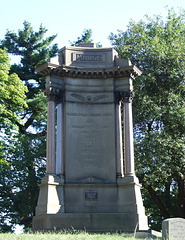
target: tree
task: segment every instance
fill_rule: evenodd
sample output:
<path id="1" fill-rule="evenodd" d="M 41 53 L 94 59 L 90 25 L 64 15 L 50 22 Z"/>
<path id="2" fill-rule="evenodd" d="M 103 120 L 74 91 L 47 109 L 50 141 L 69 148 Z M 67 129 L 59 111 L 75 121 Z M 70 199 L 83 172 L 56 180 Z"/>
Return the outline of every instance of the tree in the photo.
<path id="1" fill-rule="evenodd" d="M 55 56 L 58 50 L 57 44 L 50 46 L 52 42 L 56 37 L 58 35 L 54 35 L 45 39 L 43 39 L 47 29 L 42 26 L 41 24 L 38 32 L 34 32 L 32 27 L 30 23 L 25 20 L 23 24 L 24 26 L 24 30 L 18 30 L 18 34 L 12 31 L 8 31 L 5 35 L 5 39 L 1 41 L 1 47 L 7 49 L 8 53 L 15 55 L 22 57 L 21 58 L 20 64 L 15 64 L 11 66 L 11 71 L 16 72 L 19 76 L 21 80 L 25 81 L 26 84 L 29 90 L 28 97 L 33 98 L 35 93 L 38 93 L 39 89 L 44 89 L 45 85 L 44 86 L 45 82 L 41 75 L 37 74 L 35 70 L 38 66 L 43 64 L 48 58 Z M 30 80 L 35 80 L 33 81 Z"/>
<path id="2" fill-rule="evenodd" d="M 77 41 L 70 42 L 71 46 L 79 46 L 79 44 L 83 42 L 87 43 L 91 43 L 93 42 L 92 37 L 92 30 L 90 29 L 85 29 L 83 32 L 83 33 L 80 38 L 79 36 L 77 39 Z M 96 47 L 102 47 L 102 45 L 98 42 L 96 45 Z"/>
<path id="3" fill-rule="evenodd" d="M 9 159 L 14 148 L 14 144 L 16 143 L 17 127 L 17 123 L 22 124 L 21 119 L 19 114 L 27 107 L 26 100 L 26 95 L 27 89 L 24 84 L 15 73 L 9 74 L 10 68 L 8 55 L 4 50 L 0 49 L 0 170 L 1 174 L 0 183 L 0 225 L 1 231 L 5 231 L 11 229 L 8 223 L 13 214 L 12 208 L 13 206 L 11 199 L 13 194 L 11 186 L 13 186 L 8 183 L 11 182 L 7 178 L 8 175 L 10 180 L 12 176 L 6 173 L 10 173 L 11 165 Z"/>
<path id="4" fill-rule="evenodd" d="M 1 49 L 0 50 L 0 112 L 0 130 L 4 129 L 6 125 L 14 124 L 20 121 L 20 118 L 17 111 L 23 111 L 26 105 L 25 102 L 25 92 L 28 90 L 20 80 L 16 73 L 12 73 L 14 74 L 9 74 L 10 69 L 9 60 L 7 53 Z"/>
<path id="5" fill-rule="evenodd" d="M 131 62 L 139 67 L 143 72 L 142 76 L 136 79 L 134 85 L 135 97 L 133 101 L 135 148 L 135 158 L 137 175 L 143 186 L 144 202 L 149 215 L 150 225 L 154 228 L 159 230 L 161 227 L 161 222 L 164 218 L 173 217 L 185 217 L 185 117 L 185 19 L 185 14 L 182 10 L 178 15 L 172 10 L 168 10 L 168 15 L 165 22 L 160 15 L 153 18 L 146 16 L 146 21 L 140 21 L 137 23 L 130 21 L 128 28 L 125 32 L 119 30 L 117 35 L 112 33 L 109 37 L 112 44 L 122 58 L 130 58 Z"/>
<path id="6" fill-rule="evenodd" d="M 19 134 L 16 137 L 12 151 L 8 154 L 10 168 L 6 171 L 1 172 L 5 178 L 4 186 L 6 186 L 6 190 L 11 196 L 10 200 L 13 206 L 9 212 L 9 217 L 11 220 L 11 228 L 15 223 L 23 224 L 26 229 L 31 227 L 32 220 L 37 202 L 38 191 L 39 191 L 38 185 L 44 175 L 45 169 L 46 124 L 47 109 L 46 98 L 43 92 L 45 88 L 45 78 L 40 75 L 36 72 L 36 67 L 46 62 L 48 58 L 55 56 L 58 50 L 57 44 L 51 45 L 52 41 L 55 39 L 56 35 L 50 37 L 44 38 L 47 29 L 41 26 L 38 31 L 34 32 L 30 23 L 26 21 L 23 23 L 24 28 L 16 33 L 12 31 L 7 31 L 4 40 L 1 40 L 0 45 L 2 48 L 7 49 L 7 52 L 20 57 L 20 63 L 11 66 L 10 72 L 16 72 L 28 89 L 27 96 L 27 104 L 28 106 L 20 116 L 22 121 L 16 122 Z M 10 188 L 8 188 L 6 182 L 9 184 Z M 11 180 L 7 177 L 11 175 Z M 11 194 L 12 188 L 13 190 L 13 194 Z"/>
<path id="7" fill-rule="evenodd" d="M 43 91 L 45 88 L 45 78 L 44 78 L 36 72 L 36 68 L 40 65 L 47 61 L 48 58 L 55 56 L 58 51 L 57 44 L 50 46 L 56 35 L 44 39 L 44 35 L 48 30 L 40 25 L 39 32 L 34 32 L 29 22 L 23 21 L 24 29 L 18 31 L 18 34 L 12 31 L 6 31 L 5 39 L 0 41 L 2 47 L 7 50 L 7 52 L 21 57 L 21 60 L 19 64 L 15 64 L 11 66 L 10 72 L 16 72 L 20 78 L 25 84 L 28 88 L 27 99 L 28 97 L 28 109 L 23 113 L 25 114 L 21 117 L 26 121 L 24 125 L 19 124 L 19 128 L 21 133 L 25 133 L 29 127 L 40 129 L 42 124 L 45 126 L 45 121 L 43 118 L 43 111 L 45 111 L 45 105 L 43 105 Z"/>

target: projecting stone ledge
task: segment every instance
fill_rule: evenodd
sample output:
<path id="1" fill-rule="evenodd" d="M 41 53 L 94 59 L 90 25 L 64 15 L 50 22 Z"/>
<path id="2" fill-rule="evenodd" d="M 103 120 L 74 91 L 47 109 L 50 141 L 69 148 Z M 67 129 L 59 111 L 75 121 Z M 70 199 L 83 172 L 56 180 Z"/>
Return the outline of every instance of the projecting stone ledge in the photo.
<path id="1" fill-rule="evenodd" d="M 126 213 L 72 213 L 67 213 L 63 214 L 44 214 L 39 216 L 35 216 L 33 220 L 33 231 L 52 230 L 69 229 L 71 225 L 75 230 L 86 230 L 90 232 L 129 232 L 133 233 L 139 219 L 138 214 L 132 213 L 134 214 Z"/>
<path id="2" fill-rule="evenodd" d="M 47 63 L 37 68 L 36 71 L 43 75 L 48 75 L 52 70 L 52 73 L 59 74 L 62 76 L 76 76 L 81 78 L 86 77 L 93 78 L 91 77 L 99 78 L 103 78 L 101 77 L 108 78 L 115 77 L 117 78 L 130 76 L 134 78 L 141 75 L 142 72 L 135 66 L 131 64 L 130 60 L 124 60 L 119 58 L 117 52 L 112 48 L 96 48 L 88 47 L 90 48 L 79 47 L 75 47 L 69 46 L 71 47 L 65 47 L 60 50 L 58 56 L 53 58 L 50 58 Z"/>

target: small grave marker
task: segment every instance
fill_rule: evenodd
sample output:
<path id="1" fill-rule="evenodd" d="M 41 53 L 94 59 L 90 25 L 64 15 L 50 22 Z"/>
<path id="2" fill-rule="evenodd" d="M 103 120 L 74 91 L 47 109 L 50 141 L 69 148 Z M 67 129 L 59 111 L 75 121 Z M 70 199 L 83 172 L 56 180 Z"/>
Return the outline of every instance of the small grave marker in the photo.
<path id="1" fill-rule="evenodd" d="M 171 218 L 164 220 L 162 223 L 162 239 L 165 240 L 185 240 L 185 219 L 181 218 Z"/>

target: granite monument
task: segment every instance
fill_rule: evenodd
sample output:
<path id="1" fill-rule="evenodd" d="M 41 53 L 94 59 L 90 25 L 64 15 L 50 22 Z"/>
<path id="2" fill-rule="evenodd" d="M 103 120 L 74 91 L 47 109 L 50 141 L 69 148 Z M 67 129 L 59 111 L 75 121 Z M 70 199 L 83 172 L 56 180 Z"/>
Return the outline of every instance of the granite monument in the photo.
<path id="1" fill-rule="evenodd" d="M 77 229 L 85 229 L 89 231 L 123 231 L 132 232 L 137 226 L 137 230 L 148 230 L 148 225 L 140 190 L 140 185 L 135 175 L 134 164 L 133 132 L 132 117 L 133 81 L 142 72 L 128 60 L 120 59 L 116 51 L 112 48 L 97 48 L 92 44 L 83 43 L 77 47 L 65 47 L 60 50 L 57 57 L 49 59 L 47 63 L 38 68 L 38 72 L 46 77 L 46 91 L 48 107 L 47 120 L 47 167 L 46 174 L 41 183 L 36 215 L 33 219 L 33 230 L 46 230 L 61 229 L 73 227 Z M 124 149 L 122 145 L 122 104 L 124 111 Z"/>

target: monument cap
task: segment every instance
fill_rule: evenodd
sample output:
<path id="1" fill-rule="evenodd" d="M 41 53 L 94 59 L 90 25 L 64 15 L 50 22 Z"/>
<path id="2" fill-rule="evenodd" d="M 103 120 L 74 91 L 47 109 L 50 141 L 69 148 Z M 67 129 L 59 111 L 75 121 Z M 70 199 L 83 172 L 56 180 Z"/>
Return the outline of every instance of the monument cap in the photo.
<path id="1" fill-rule="evenodd" d="M 96 44 L 94 43 L 90 43 L 83 42 L 79 43 L 80 44 L 76 47 L 85 47 L 88 48 L 86 47 L 96 48 Z"/>
<path id="2" fill-rule="evenodd" d="M 105 68 L 114 67 L 115 65 L 114 61 L 117 56 L 118 58 L 118 53 L 112 48 L 96 48 L 94 43 L 81 43 L 78 47 L 70 46 L 66 46 L 60 49 L 58 55 L 59 65 L 63 65 L 68 66 L 75 67 L 100 68 Z"/>

